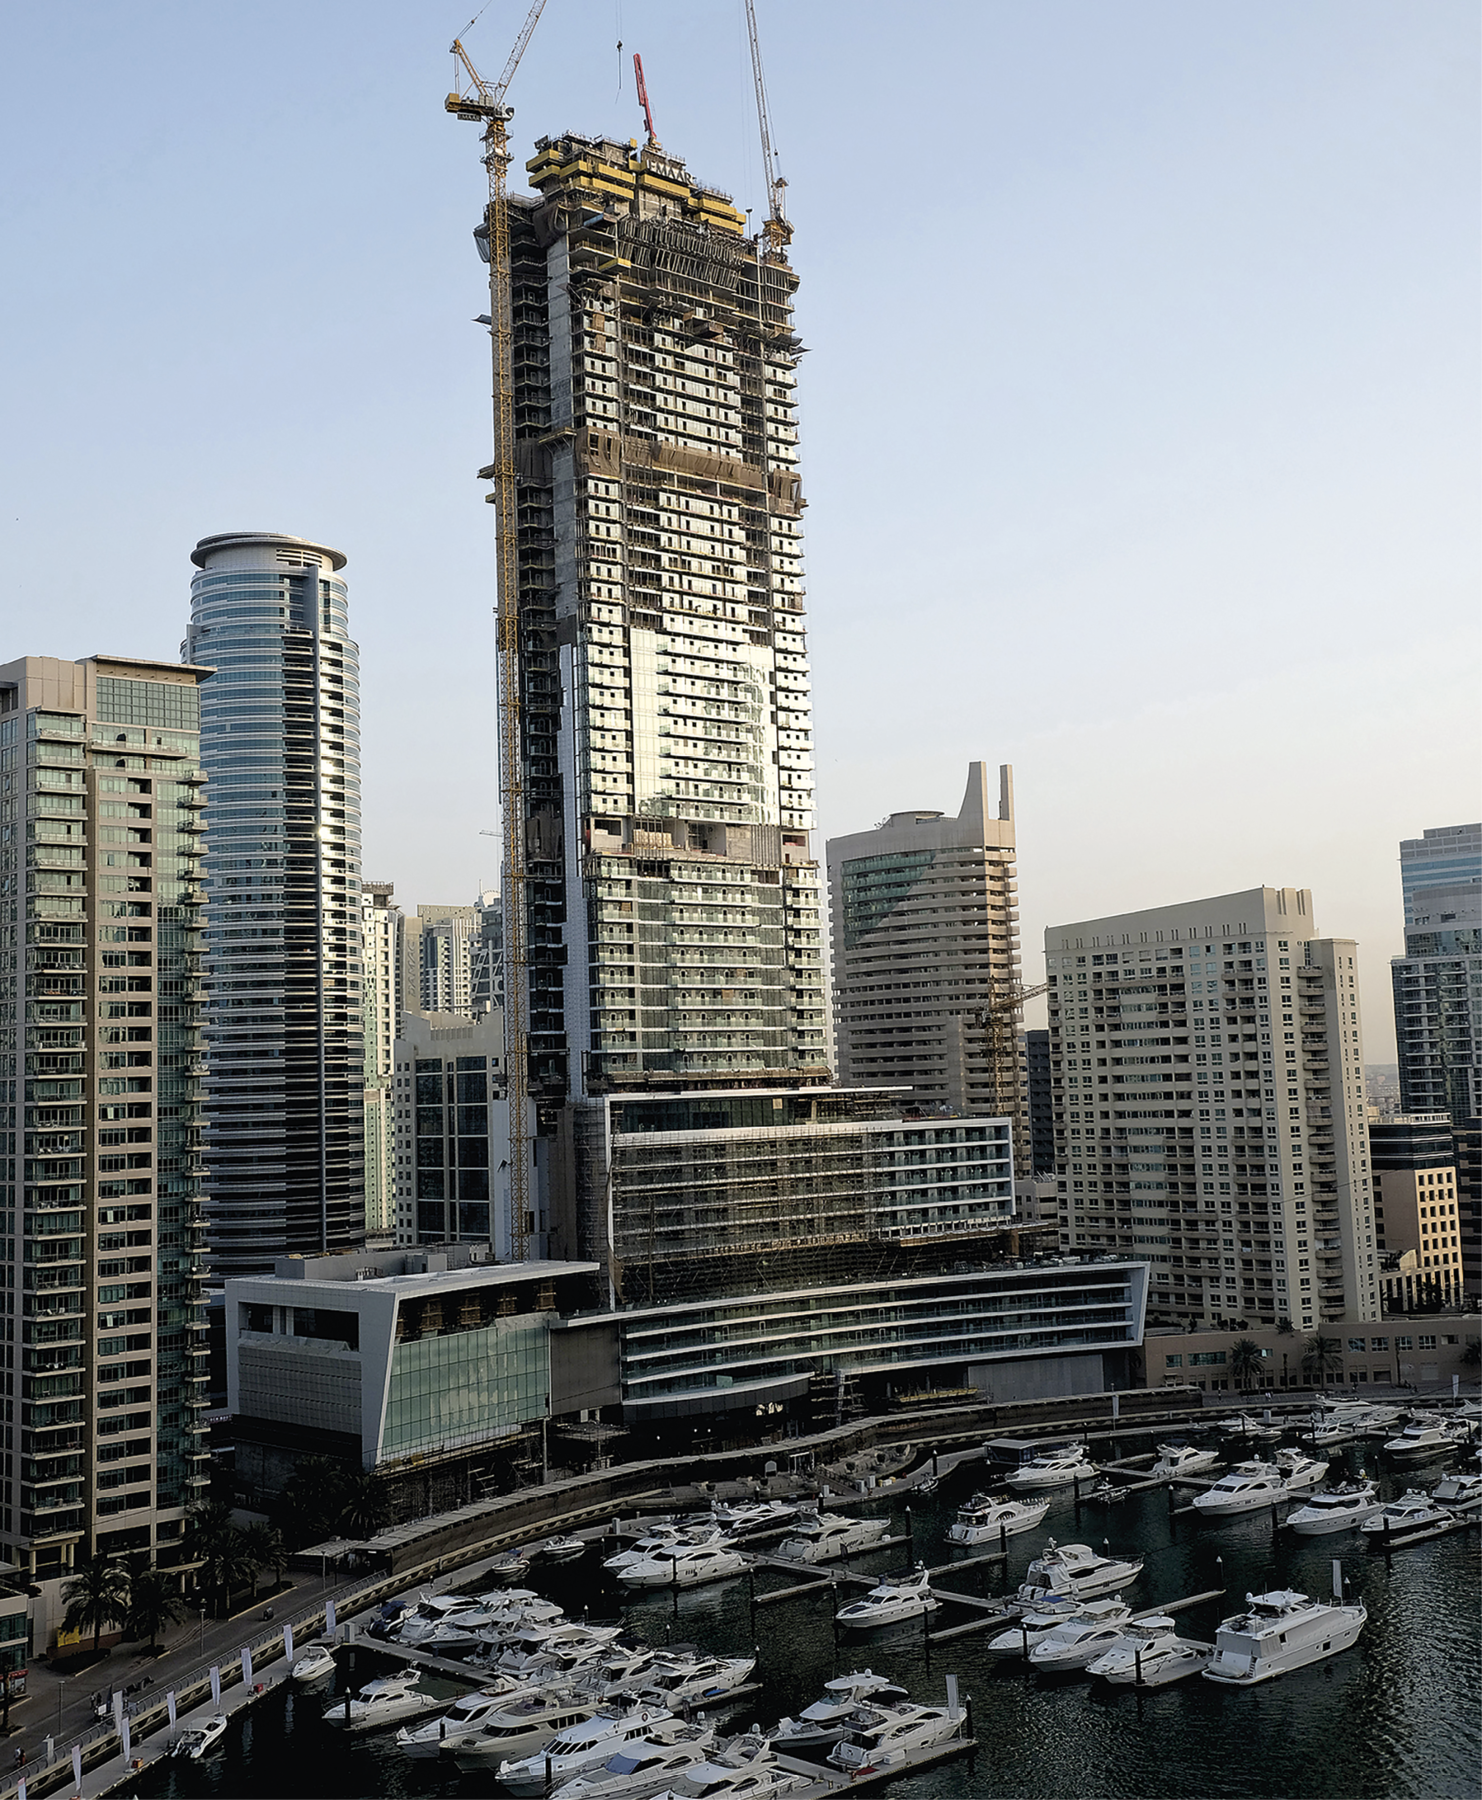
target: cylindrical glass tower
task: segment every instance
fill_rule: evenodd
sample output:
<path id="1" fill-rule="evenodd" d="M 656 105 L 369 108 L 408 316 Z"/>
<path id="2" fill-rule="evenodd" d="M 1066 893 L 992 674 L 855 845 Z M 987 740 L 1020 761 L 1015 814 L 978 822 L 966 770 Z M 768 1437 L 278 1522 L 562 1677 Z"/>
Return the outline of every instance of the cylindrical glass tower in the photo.
<path id="1" fill-rule="evenodd" d="M 294 537 L 249 531 L 204 538 L 193 551 L 192 618 L 183 656 L 216 670 L 202 691 L 201 755 L 209 779 L 206 878 L 208 1247 L 211 1281 L 272 1271 L 275 1256 L 348 1246 L 364 1237 L 363 1075 L 358 648 L 349 636 L 343 553 Z"/>

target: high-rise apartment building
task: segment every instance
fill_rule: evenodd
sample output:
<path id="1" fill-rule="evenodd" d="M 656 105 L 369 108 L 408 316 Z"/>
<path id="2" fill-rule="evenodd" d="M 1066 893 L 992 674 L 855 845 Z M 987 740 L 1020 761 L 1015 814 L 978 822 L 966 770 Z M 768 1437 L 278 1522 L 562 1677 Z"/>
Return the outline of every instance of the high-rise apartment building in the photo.
<path id="1" fill-rule="evenodd" d="M 1369 1128 L 1377 1242 L 1383 1255 L 1381 1280 L 1387 1309 L 1396 1311 L 1427 1310 L 1460 1306 L 1464 1294 L 1456 1141 L 1448 1114 L 1401 1115 Z"/>
<path id="2" fill-rule="evenodd" d="M 475 907 L 436 904 L 417 907 L 418 996 L 416 1010 L 426 1013 L 436 1012 L 471 1017 L 473 1013 L 473 970 L 482 917 Z"/>
<path id="3" fill-rule="evenodd" d="M 1400 842 L 1405 927 L 1405 955 L 1391 961 L 1402 1106 L 1407 1113 L 1446 1111 L 1455 1123 L 1482 1116 L 1482 823 L 1426 830 L 1421 838 Z"/>
<path id="4" fill-rule="evenodd" d="M 394 1232 L 396 1222 L 395 1193 L 394 1109 L 391 1094 L 395 1042 L 402 1028 L 402 911 L 393 903 L 394 883 L 365 881 L 362 891 L 362 920 L 364 1039 L 364 1079 L 363 1102 L 364 1139 L 365 1227 L 368 1233 Z"/>
<path id="5" fill-rule="evenodd" d="M 208 1092 L 208 1229 L 211 1278 L 269 1272 L 283 1254 L 353 1245 L 364 1234 L 363 1037 L 358 648 L 349 637 L 342 553 L 283 534 L 246 532 L 206 537 L 195 547 L 191 621 L 184 654 L 217 670 L 201 711 L 201 759 L 211 778 L 210 847 L 207 858 Z"/>
<path id="6" fill-rule="evenodd" d="M 899 1085 L 909 1087 L 916 1102 L 962 1113 L 1012 1116 L 1016 1122 L 1021 1176 L 1031 1167 L 1027 1106 L 1012 1011 L 993 1013 L 1019 981 L 1018 914 L 1011 768 L 1001 767 L 996 816 L 990 809 L 986 764 L 972 763 L 961 809 L 954 818 L 928 809 L 897 812 L 873 830 L 830 840 L 827 847 L 839 1077 L 845 1085 Z"/>
<path id="7" fill-rule="evenodd" d="M 444 1014 L 407 1014 L 395 1048 L 393 1090 L 397 1182 L 396 1231 L 401 1244 L 483 1243 L 501 1260 L 512 1255 L 509 1207 L 509 1108 L 503 1092 L 503 1015 L 495 1012 L 468 1018 Z"/>
<path id="8" fill-rule="evenodd" d="M 1160 1319 L 1292 1321 L 1298 1327 L 1378 1316 L 1377 1263 L 1363 1085 L 1356 946 L 1349 940 L 1318 938 L 1308 891 L 1263 889 L 1050 928 L 1045 933 L 1061 1243 L 1078 1253 L 1132 1255 L 1151 1264 L 1150 1309 Z"/>
<path id="9" fill-rule="evenodd" d="M 1035 1029 L 1022 1034 L 1023 1053 L 1022 1060 L 1026 1084 L 1031 1136 L 1031 1166 L 1036 1175 L 1055 1173 L 1054 1109 L 1050 1034 L 1047 1029 Z"/>
<path id="10" fill-rule="evenodd" d="M 206 1346 L 201 1274 L 201 845 L 205 799 L 199 749 L 199 690 L 210 669 L 101 655 L 78 662 L 31 656 L 0 667 L 0 1193 L 6 1273 L 0 1315 L 6 1394 L 0 1474 L 0 1550 L 30 1580 L 60 1576 L 90 1553 L 129 1553 L 178 1562 L 186 1512 L 207 1484 L 203 1435 Z"/>
<path id="11" fill-rule="evenodd" d="M 491 1010 L 502 1009 L 504 993 L 502 907 L 498 892 L 483 891 L 475 903 L 476 933 L 472 948 L 471 989 L 472 1015 L 476 1017 Z"/>

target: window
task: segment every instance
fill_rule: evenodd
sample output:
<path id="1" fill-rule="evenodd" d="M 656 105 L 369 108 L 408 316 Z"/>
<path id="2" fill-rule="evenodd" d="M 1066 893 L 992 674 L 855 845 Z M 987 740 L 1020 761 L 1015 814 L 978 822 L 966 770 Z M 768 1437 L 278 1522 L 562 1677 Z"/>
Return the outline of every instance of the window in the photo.
<path id="1" fill-rule="evenodd" d="M 1347 1347 L 1348 1351 L 1362 1353 L 1366 1350 L 1366 1343 L 1364 1338 L 1355 1338 L 1351 1337 L 1347 1339 Z"/>
<path id="2" fill-rule="evenodd" d="M 1372 1338 L 1370 1341 L 1370 1350 L 1373 1352 L 1387 1352 L 1389 1348 L 1389 1342 L 1388 1338 Z"/>
<path id="3" fill-rule="evenodd" d="M 1226 1362 L 1226 1352 L 1222 1351 L 1211 1351 L 1190 1353 L 1189 1362 L 1191 1366 L 1204 1366 L 1221 1365 Z"/>
<path id="4" fill-rule="evenodd" d="M 1181 1368 L 1183 1365 L 1183 1358 L 1181 1354 L 1165 1355 L 1165 1367 L 1172 1368 Z"/>
<path id="5" fill-rule="evenodd" d="M 1430 1350 L 1435 1350 L 1437 1346 L 1436 1335 L 1421 1335 L 1418 1340 L 1418 1347 L 1421 1351 Z"/>
<path id="6" fill-rule="evenodd" d="M 1395 1349 L 1402 1351 L 1408 1351 L 1413 1350 L 1414 1346 L 1412 1337 L 1407 1336 L 1400 1336 L 1395 1338 Z"/>

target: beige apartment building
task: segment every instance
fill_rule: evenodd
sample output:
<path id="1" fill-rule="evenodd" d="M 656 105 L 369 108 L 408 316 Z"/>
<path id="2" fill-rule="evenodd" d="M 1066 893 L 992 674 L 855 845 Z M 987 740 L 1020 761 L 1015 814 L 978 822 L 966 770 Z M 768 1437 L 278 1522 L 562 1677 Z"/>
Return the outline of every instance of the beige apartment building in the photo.
<path id="1" fill-rule="evenodd" d="M 1058 1206 L 1062 1247 L 1084 1255 L 1135 1256 L 1151 1264 L 1149 1317 L 1161 1323 L 1239 1321 L 1312 1330 L 1335 1320 L 1379 1317 L 1378 1266 L 1364 1098 L 1356 946 L 1352 940 L 1319 938 L 1307 890 L 1262 888 L 1201 901 L 1051 927 L 1045 934 Z"/>

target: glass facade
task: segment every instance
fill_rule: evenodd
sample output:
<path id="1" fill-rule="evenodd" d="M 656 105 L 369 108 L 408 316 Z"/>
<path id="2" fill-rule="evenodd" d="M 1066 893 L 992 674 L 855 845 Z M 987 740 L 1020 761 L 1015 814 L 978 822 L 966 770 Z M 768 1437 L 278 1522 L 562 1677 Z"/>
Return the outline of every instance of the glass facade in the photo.
<path id="1" fill-rule="evenodd" d="M 455 1448 L 468 1443 L 514 1433 L 524 1422 L 547 1415 L 550 1386 L 549 1330 L 545 1319 L 515 1316 L 477 1328 L 395 1344 L 379 1454 L 386 1459 Z"/>

